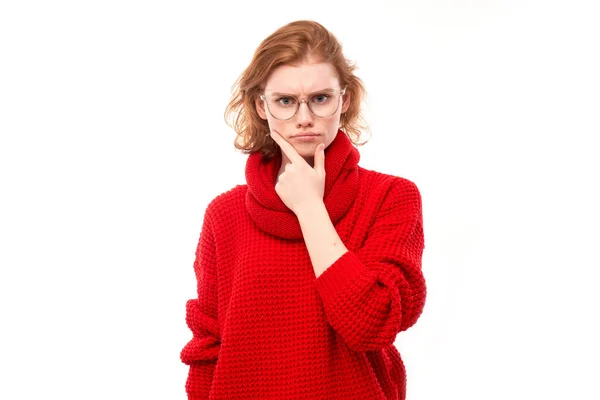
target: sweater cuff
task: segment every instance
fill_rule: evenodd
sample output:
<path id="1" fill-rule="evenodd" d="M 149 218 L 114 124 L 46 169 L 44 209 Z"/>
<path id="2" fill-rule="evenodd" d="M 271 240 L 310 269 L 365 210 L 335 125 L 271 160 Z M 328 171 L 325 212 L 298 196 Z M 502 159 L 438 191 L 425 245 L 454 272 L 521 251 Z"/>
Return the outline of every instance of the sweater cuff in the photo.
<path id="1" fill-rule="evenodd" d="M 368 269 L 358 257 L 352 251 L 347 251 L 319 276 L 315 281 L 316 288 L 324 302 L 329 302 L 341 292 L 354 280 L 360 275 L 365 273 Z"/>

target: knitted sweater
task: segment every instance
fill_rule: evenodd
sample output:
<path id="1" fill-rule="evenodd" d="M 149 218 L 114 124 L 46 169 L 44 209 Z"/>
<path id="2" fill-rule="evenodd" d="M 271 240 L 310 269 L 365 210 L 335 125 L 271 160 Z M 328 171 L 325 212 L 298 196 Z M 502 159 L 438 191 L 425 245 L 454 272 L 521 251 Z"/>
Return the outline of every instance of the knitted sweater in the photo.
<path id="1" fill-rule="evenodd" d="M 275 191 L 275 180 L 281 164 L 281 152 L 267 162 L 258 152 L 248 155 L 245 183 L 215 197 L 206 208 L 193 268 L 197 279 L 197 299 L 188 300 L 186 307 L 186 321 L 194 336 L 181 351 L 181 361 L 190 366 L 185 388 L 189 399 L 406 399 L 406 376 L 404 364 L 394 342 L 398 333 L 413 326 L 425 307 L 426 285 L 421 269 L 424 242 L 420 193 L 415 184 L 406 179 L 368 170 L 358 166 L 359 153 L 341 129 L 325 154 L 326 181 L 323 201 L 331 220 L 348 251 L 316 278 L 297 218 L 283 203 Z"/>

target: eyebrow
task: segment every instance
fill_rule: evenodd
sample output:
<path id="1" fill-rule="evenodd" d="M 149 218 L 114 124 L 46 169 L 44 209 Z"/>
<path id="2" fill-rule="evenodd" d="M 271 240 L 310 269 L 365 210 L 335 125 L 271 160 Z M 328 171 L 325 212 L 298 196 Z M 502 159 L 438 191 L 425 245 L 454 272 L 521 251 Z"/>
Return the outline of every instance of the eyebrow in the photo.
<path id="1" fill-rule="evenodd" d="M 291 96 L 298 97 L 298 95 L 289 93 L 279 92 L 271 92 L 270 95 L 287 96 Z M 310 94 L 327 92 L 330 93 L 334 93 L 335 90 L 332 88 L 326 88 L 324 89 L 323 89 L 311 92 Z"/>

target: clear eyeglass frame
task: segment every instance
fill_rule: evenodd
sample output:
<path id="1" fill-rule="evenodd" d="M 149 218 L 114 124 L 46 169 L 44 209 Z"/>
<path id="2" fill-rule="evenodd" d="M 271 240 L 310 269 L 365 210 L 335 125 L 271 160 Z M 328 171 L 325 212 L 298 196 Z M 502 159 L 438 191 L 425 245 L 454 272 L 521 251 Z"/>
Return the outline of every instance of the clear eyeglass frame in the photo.
<path id="1" fill-rule="evenodd" d="M 260 94 L 260 99 L 264 101 L 267 109 L 273 118 L 278 120 L 285 121 L 289 120 L 295 117 L 300 109 L 301 103 L 305 103 L 312 114 L 319 118 L 326 118 L 331 116 L 335 114 L 338 110 L 340 106 L 340 98 L 345 94 L 347 87 L 342 88 L 344 89 L 334 89 L 333 92 L 339 92 L 337 100 L 337 106 L 335 110 L 330 114 L 325 116 L 321 116 L 315 113 L 310 106 L 310 103 L 308 103 L 308 99 L 298 100 L 296 96 L 291 95 L 287 96 L 296 99 L 297 103 L 296 111 L 294 113 L 291 117 L 284 119 L 278 118 L 271 113 L 265 94 Z M 310 94 L 309 99 L 314 95 L 315 94 Z"/>

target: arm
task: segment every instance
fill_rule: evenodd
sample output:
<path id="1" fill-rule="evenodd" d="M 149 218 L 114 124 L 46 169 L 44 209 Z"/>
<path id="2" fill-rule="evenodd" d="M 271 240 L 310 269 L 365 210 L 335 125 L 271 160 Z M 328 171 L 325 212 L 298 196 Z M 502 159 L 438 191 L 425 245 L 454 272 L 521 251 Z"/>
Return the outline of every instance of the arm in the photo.
<path id="1" fill-rule="evenodd" d="M 421 264 L 424 242 L 420 193 L 413 182 L 404 181 L 408 183 L 393 185 L 376 216 L 374 223 L 369 229 L 365 243 L 356 251 L 346 251 L 317 277 L 315 285 L 323 301 L 324 311 L 330 324 L 354 351 L 376 350 L 392 345 L 398 333 L 414 325 L 425 307 L 426 285 L 421 269 Z M 327 252 L 327 244 L 321 241 L 320 248 L 312 238 L 306 238 L 310 253 Z M 330 257 L 334 252 L 340 246 L 330 246 Z M 319 255 L 314 258 L 325 260 L 328 256 Z"/>
<path id="2" fill-rule="evenodd" d="M 188 300 L 186 306 L 186 321 L 193 334 L 193 338 L 186 345 L 181 352 L 180 356 L 182 362 L 190 366 L 185 388 L 189 399 L 208 399 L 220 348 L 220 337 L 217 313 L 217 283 L 215 246 L 212 228 L 208 208 L 205 214 L 203 226 L 196 252 L 194 270 L 197 281 L 197 299 Z"/>
<path id="3" fill-rule="evenodd" d="M 342 241 L 332 223 L 323 201 L 319 201 L 306 205 L 297 215 L 303 236 L 311 261 L 315 274 L 317 278 L 330 266 L 348 250 Z"/>

